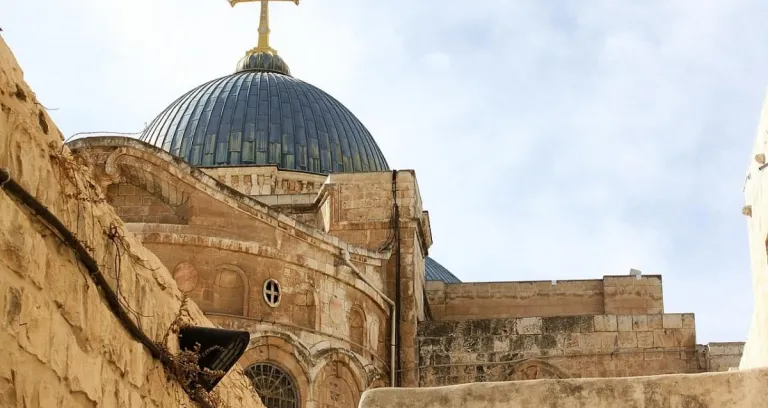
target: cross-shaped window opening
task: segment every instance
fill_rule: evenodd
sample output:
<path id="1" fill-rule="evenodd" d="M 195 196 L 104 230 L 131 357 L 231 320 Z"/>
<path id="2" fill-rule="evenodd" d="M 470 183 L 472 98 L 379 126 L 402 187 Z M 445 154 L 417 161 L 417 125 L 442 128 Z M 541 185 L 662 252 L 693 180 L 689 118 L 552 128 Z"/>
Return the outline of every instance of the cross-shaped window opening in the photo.
<path id="1" fill-rule="evenodd" d="M 276 307 L 279 303 L 281 298 L 280 286 L 278 282 L 273 279 L 268 279 L 264 285 L 264 298 L 268 305 L 272 307 Z"/>

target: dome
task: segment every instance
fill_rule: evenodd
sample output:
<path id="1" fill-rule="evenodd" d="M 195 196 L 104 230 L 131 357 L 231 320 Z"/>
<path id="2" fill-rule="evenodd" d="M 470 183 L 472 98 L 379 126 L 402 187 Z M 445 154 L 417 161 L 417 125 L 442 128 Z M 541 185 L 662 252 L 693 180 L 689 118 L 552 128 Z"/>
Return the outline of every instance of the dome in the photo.
<path id="1" fill-rule="evenodd" d="M 305 171 L 320 174 L 347 172 L 388 171 L 388 165 L 382 153 L 369 132 L 359 120 L 337 100 L 318 88 L 290 76 L 282 59 L 267 59 L 263 56 L 248 56 L 238 64 L 239 72 L 207 82 L 181 96 L 154 119 L 139 138 L 184 159 L 193 166 L 212 167 L 255 165 L 275 165 L 281 169 Z"/>
<path id="2" fill-rule="evenodd" d="M 447 283 L 461 283 L 461 281 L 453 274 L 443 266 L 433 259 L 429 257 L 426 257 L 425 262 L 425 277 L 426 281 L 441 281 Z"/>

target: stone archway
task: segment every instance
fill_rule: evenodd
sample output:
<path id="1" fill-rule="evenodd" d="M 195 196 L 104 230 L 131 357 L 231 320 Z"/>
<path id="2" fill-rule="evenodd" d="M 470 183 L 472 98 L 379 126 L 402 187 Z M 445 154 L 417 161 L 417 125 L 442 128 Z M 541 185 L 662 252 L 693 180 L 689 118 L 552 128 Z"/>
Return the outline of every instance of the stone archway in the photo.
<path id="1" fill-rule="evenodd" d="M 295 388 L 295 399 L 297 407 L 306 407 L 309 397 L 310 384 L 309 380 L 308 353 L 299 343 L 293 344 L 292 340 L 283 335 L 277 334 L 268 334 L 252 338 L 250 347 L 237 362 L 242 366 L 252 382 L 256 381 L 274 379 L 280 387 L 280 393 L 274 393 L 269 390 L 263 391 L 262 399 L 272 398 L 274 403 L 285 402 L 290 406 L 290 387 Z M 250 374 L 247 370 L 252 367 Z M 271 407 L 264 402 L 267 408 Z"/>
<path id="2" fill-rule="evenodd" d="M 541 360 L 535 359 L 529 359 L 531 360 L 526 360 L 514 366 L 507 374 L 507 379 L 511 381 L 520 381 L 542 379 L 562 379 L 571 377 L 565 371 L 551 364 Z"/>
<path id="3" fill-rule="evenodd" d="M 300 408 L 301 404 L 300 395 L 296 381 L 287 370 L 275 363 L 269 362 L 260 362 L 251 365 L 245 368 L 244 373 L 251 382 L 254 389 L 261 399 L 266 408 Z"/>
<path id="4" fill-rule="evenodd" d="M 326 350 L 322 353 L 314 356 L 323 360 L 313 380 L 313 399 L 317 408 L 354 408 L 358 406 L 361 394 L 366 387 L 366 376 L 353 354 L 345 350 L 333 349 L 335 350 Z"/>
<path id="5" fill-rule="evenodd" d="M 347 365 L 340 361 L 333 361 L 327 363 L 318 374 L 314 384 L 315 390 L 316 408 L 356 408 L 359 401 L 361 390 L 358 389 L 353 373 Z"/>

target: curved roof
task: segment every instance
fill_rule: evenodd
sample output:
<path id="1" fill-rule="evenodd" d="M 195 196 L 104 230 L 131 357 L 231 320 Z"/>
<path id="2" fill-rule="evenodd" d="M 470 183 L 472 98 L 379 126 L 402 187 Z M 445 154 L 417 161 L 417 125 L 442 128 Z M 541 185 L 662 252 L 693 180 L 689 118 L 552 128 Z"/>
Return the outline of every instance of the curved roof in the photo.
<path id="1" fill-rule="evenodd" d="M 444 267 L 436 261 L 430 257 L 426 257 L 425 262 L 425 276 L 427 281 L 442 281 L 446 283 L 462 283 L 457 277 Z"/>
<path id="2" fill-rule="evenodd" d="M 334 98 L 317 87 L 284 74 L 259 70 L 245 70 L 200 85 L 179 98 L 156 117 L 142 134 L 140 139 L 182 158 L 193 166 L 210 167 L 253 165 L 276 165 L 282 169 L 306 171 L 319 174 L 346 172 L 388 171 L 388 165 L 380 149 L 367 129 L 353 114 Z"/>

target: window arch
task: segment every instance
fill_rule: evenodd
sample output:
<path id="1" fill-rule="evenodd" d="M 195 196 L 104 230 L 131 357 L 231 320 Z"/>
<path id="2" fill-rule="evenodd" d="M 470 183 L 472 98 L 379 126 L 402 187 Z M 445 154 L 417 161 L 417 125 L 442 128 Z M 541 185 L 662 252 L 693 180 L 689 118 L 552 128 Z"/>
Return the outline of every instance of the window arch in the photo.
<path id="1" fill-rule="evenodd" d="M 350 339 L 352 343 L 352 350 L 357 353 L 362 354 L 363 352 L 363 348 L 366 346 L 364 332 L 365 334 L 365 315 L 361 308 L 356 304 L 349 313 L 350 335 Z"/>
<path id="2" fill-rule="evenodd" d="M 310 288 L 302 287 L 295 292 L 293 296 L 293 301 L 291 307 L 291 313 L 292 323 L 298 326 L 313 329 L 317 329 L 317 306 L 314 292 Z"/>
<path id="3" fill-rule="evenodd" d="M 517 381 L 541 379 L 564 379 L 570 377 L 568 373 L 558 367 L 541 360 L 535 359 L 529 359 L 515 365 L 507 375 L 507 380 Z"/>
<path id="4" fill-rule="evenodd" d="M 204 299 L 212 303 L 212 310 L 209 311 L 238 315 L 248 315 L 248 297 L 249 288 L 248 279 L 243 270 L 236 266 L 227 264 L 221 265 L 216 268 L 211 290 Z"/>
<path id="5" fill-rule="evenodd" d="M 261 399 L 266 408 L 299 408 L 299 394 L 294 380 L 291 375 L 281 368 L 274 364 L 264 362 L 254 364 L 248 367 L 245 371 L 246 376 L 251 380 L 255 390 Z"/>

